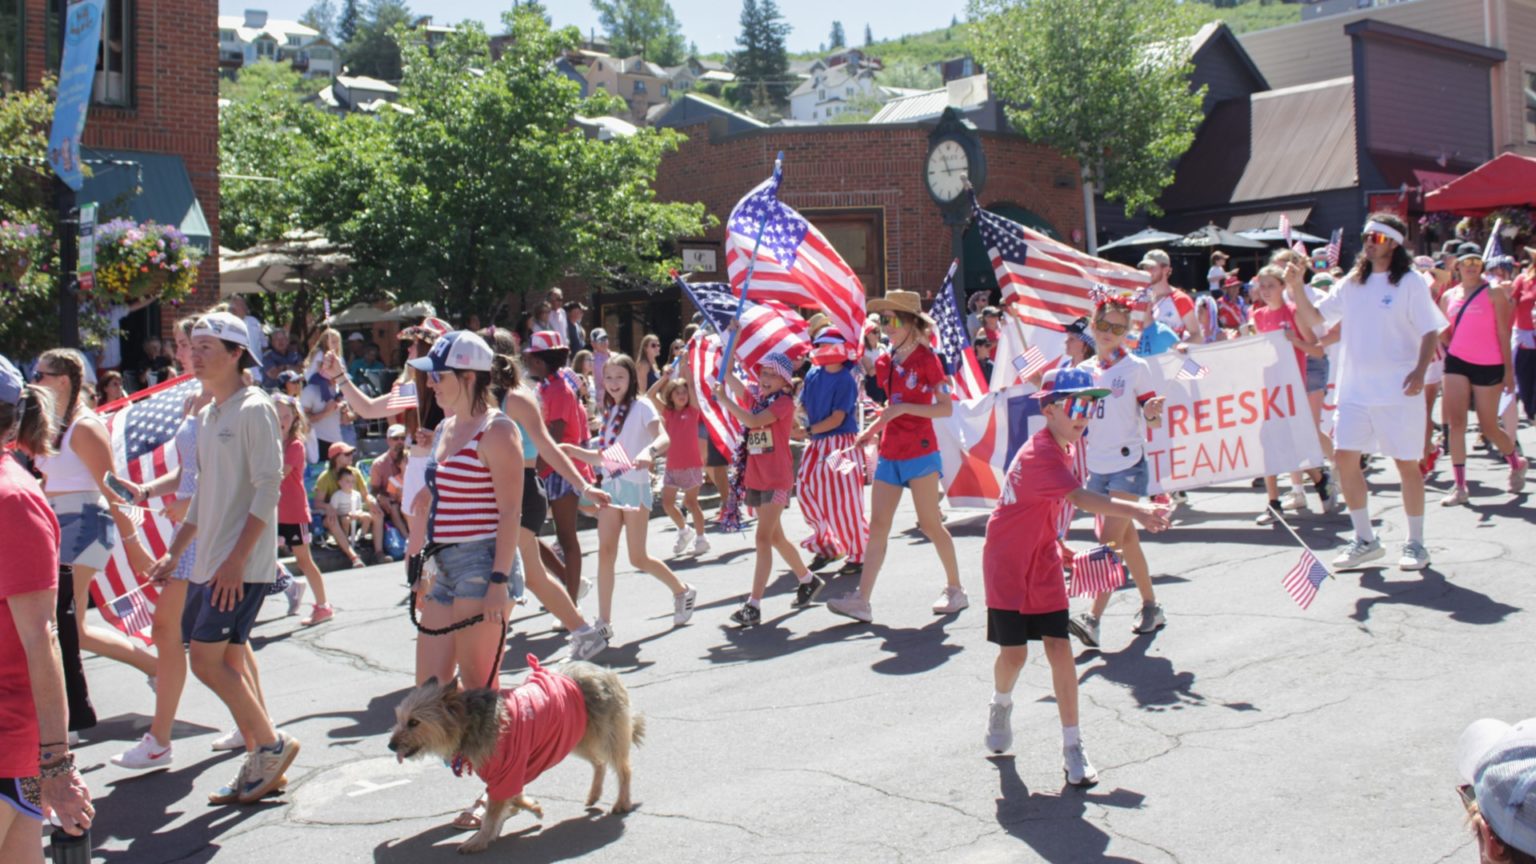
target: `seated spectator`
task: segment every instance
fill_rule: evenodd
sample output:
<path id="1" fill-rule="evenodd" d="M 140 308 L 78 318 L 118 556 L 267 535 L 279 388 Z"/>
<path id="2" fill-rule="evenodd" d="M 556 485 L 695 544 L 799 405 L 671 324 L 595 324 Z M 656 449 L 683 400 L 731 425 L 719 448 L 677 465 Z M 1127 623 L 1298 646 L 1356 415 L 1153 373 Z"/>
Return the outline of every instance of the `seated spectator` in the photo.
<path id="1" fill-rule="evenodd" d="M 172 355 L 166 351 L 160 338 L 151 337 L 144 342 L 144 365 L 142 378 L 143 386 L 148 387 L 167 380 L 174 375 L 174 360 Z"/>
<path id="2" fill-rule="evenodd" d="M 269 337 L 270 346 L 264 355 L 262 364 L 263 388 L 275 390 L 281 387 L 280 375 L 287 370 L 302 374 L 303 359 L 302 352 L 292 343 L 288 333 L 282 330 L 274 330 Z"/>
<path id="3" fill-rule="evenodd" d="M 1482 719 L 1473 723 L 1462 733 L 1457 749 L 1457 769 L 1464 783 L 1458 790 L 1478 846 L 1479 860 L 1485 864 L 1536 864 L 1536 717 L 1512 725 L 1493 719 Z"/>
<path id="4" fill-rule="evenodd" d="M 379 347 L 375 343 L 367 342 L 348 366 L 348 374 L 355 385 L 361 387 L 369 382 L 368 373 L 372 371 L 382 371 L 387 368 L 381 359 Z"/>
<path id="5" fill-rule="evenodd" d="M 388 450 L 375 459 L 370 474 L 369 490 L 375 500 L 377 509 L 404 535 L 408 537 L 409 531 L 403 516 L 402 490 L 407 459 L 406 445 L 407 435 L 405 425 L 393 424 L 388 429 L 386 435 Z"/>
<path id="6" fill-rule="evenodd" d="M 344 473 L 353 476 L 353 488 L 359 496 L 359 512 L 366 510 L 369 514 L 366 524 L 370 523 L 374 534 L 376 551 L 382 548 L 382 527 L 372 518 L 376 510 L 371 499 L 366 495 L 366 481 L 360 470 L 353 465 L 355 449 L 344 442 L 338 441 L 330 444 L 327 453 L 329 465 L 316 481 L 313 492 L 312 509 L 322 514 L 324 525 L 338 547 L 347 557 L 354 568 L 366 566 L 353 547 L 348 524 L 344 523 L 332 502 L 332 498 L 341 487 L 340 478 Z"/>
<path id="7" fill-rule="evenodd" d="M 356 480 L 357 474 L 351 471 L 340 474 L 337 479 L 338 489 L 331 496 L 329 502 L 337 522 L 351 541 L 361 540 L 363 531 L 371 522 L 369 515 L 363 512 L 363 498 L 358 489 Z"/>

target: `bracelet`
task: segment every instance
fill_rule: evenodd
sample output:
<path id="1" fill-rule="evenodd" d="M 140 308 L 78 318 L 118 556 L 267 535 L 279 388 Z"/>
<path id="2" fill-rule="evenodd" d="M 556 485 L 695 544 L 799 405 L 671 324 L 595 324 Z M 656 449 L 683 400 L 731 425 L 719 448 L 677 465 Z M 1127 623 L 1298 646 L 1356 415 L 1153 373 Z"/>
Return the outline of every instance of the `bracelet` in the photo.
<path id="1" fill-rule="evenodd" d="M 58 762 L 39 766 L 40 779 L 48 779 L 71 775 L 75 770 L 75 758 L 73 753 L 66 753 Z"/>

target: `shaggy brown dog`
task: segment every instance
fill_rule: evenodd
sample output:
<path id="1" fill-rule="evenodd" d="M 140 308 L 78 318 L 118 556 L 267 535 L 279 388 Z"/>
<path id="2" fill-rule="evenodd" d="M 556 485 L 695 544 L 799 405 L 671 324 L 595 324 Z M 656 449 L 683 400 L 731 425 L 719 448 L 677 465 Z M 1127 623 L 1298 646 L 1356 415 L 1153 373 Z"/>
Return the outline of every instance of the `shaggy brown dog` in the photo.
<path id="1" fill-rule="evenodd" d="M 444 685 L 433 678 L 409 693 L 396 710 L 397 721 L 387 744 L 400 760 L 426 755 L 466 761 L 488 782 L 485 813 L 479 830 L 458 848 L 461 853 L 481 851 L 499 835 L 504 821 L 521 808 L 543 818 L 541 805 L 521 794 L 520 783 L 513 795 L 495 796 L 485 770 L 496 758 L 516 760 L 532 754 L 497 753 L 505 738 L 518 735 L 517 724 L 539 724 L 542 709 L 521 718 L 512 717 L 506 702 L 515 692 L 484 689 L 461 690 L 457 678 Z M 613 765 L 621 786 L 611 814 L 622 814 L 632 809 L 630 747 L 641 744 L 645 729 L 644 717 L 631 711 L 627 690 L 614 672 L 584 662 L 565 663 L 558 672 L 543 671 L 530 656 L 532 671 L 523 688 L 541 687 L 540 694 L 568 686 L 561 678 L 574 682 L 585 706 L 586 724 L 578 743 L 551 754 L 548 739 L 541 757 L 548 763 L 533 769 L 530 779 L 571 752 L 593 764 L 594 774 L 586 804 L 591 808 L 601 797 L 607 765 Z"/>

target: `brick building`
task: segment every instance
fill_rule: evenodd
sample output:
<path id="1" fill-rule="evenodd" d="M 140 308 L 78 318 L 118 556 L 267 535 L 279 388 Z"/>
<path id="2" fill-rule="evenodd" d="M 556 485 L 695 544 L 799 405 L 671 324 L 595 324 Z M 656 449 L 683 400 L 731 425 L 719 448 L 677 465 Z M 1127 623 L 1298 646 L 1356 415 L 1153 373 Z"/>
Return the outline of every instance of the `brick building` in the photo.
<path id="1" fill-rule="evenodd" d="M 706 235 L 679 243 L 693 281 L 725 281 L 724 224 L 736 201 L 770 174 L 776 152 L 784 151 L 783 199 L 815 224 L 855 270 L 871 298 L 897 288 L 926 294 L 938 290 L 952 258 L 952 233 L 923 184 L 931 124 L 845 125 L 758 128 L 729 132 L 722 117 L 681 129 L 690 138 L 662 161 L 655 186 L 660 200 L 701 202 L 722 223 Z M 1010 133 L 980 133 L 988 165 L 988 179 L 980 194 L 983 206 L 1066 239 L 1080 239 L 1083 214 L 1076 164 Z M 608 328 L 620 347 L 630 350 L 643 332 L 655 332 L 665 340 L 676 334 L 692 312 L 671 287 L 655 295 L 640 291 L 602 293 L 595 298 L 599 313 L 589 319 Z M 980 242 L 969 232 L 965 240 L 967 291 L 997 289 Z"/>
<path id="2" fill-rule="evenodd" d="M 106 0 L 103 17 L 103 45 L 83 140 L 83 155 L 94 172 L 76 199 L 100 204 L 100 221 L 123 216 L 179 226 L 205 253 L 194 299 L 177 310 L 155 304 L 125 320 L 124 360 L 137 351 L 145 336 L 158 334 L 186 309 L 210 306 L 218 297 L 218 47 L 211 35 L 217 30 L 217 5 L 203 0 Z M 58 70 L 57 16 L 60 4 L 53 0 L 0 0 L 0 14 L 11 14 L 22 26 L 2 33 L 20 43 L 0 46 L 0 54 L 26 88 L 37 87 L 45 73 Z"/>

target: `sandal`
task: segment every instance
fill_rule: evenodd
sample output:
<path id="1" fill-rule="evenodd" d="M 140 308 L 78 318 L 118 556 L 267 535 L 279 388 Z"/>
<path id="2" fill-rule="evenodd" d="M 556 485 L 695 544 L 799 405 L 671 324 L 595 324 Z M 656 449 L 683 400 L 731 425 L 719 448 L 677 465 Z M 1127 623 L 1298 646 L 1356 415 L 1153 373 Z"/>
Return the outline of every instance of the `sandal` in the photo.
<path id="1" fill-rule="evenodd" d="M 478 830 L 482 824 L 482 819 L 486 806 L 485 798 L 480 795 L 472 805 L 459 813 L 451 823 L 451 827 L 462 830 Z"/>
<path id="2" fill-rule="evenodd" d="M 354 555 L 351 560 L 351 567 L 355 569 L 361 568 L 365 568 L 367 565 L 361 557 Z"/>

